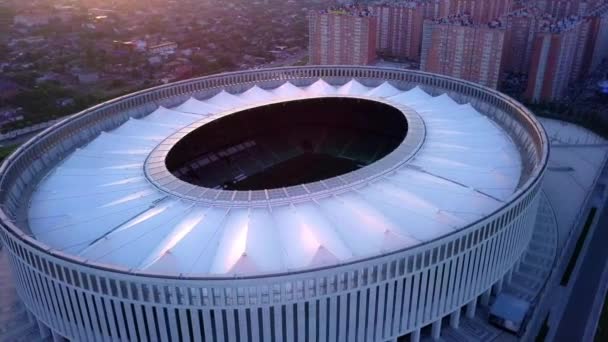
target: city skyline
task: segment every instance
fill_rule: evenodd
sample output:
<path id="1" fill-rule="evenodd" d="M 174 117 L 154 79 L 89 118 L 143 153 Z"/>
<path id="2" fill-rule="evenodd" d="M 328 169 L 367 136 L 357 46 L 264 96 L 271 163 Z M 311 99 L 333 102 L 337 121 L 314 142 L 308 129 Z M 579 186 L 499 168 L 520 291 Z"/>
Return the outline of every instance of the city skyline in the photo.
<path id="1" fill-rule="evenodd" d="M 465 79 L 498 89 L 507 73 L 528 75 L 528 81 L 521 91 L 521 98 L 534 103 L 555 101 L 564 97 L 568 87 L 594 71 L 602 60 L 608 56 L 608 3 L 600 1 L 540 1 L 518 2 L 495 0 L 477 3 L 473 0 L 440 1 L 416 0 L 412 1 L 375 3 L 350 7 L 349 11 L 370 11 L 366 15 L 366 30 L 377 33 L 375 37 L 357 35 L 355 41 L 368 47 L 376 44 L 376 55 L 392 58 L 404 59 L 420 64 L 420 69 Z M 317 11 L 312 11 L 310 22 L 310 61 L 314 64 L 373 64 L 376 59 L 369 50 L 338 54 L 333 52 L 354 45 L 347 39 L 352 39 L 354 30 L 352 26 L 324 24 L 323 31 L 318 29 Z M 331 58 L 320 58 L 321 47 L 325 47 L 323 53 Z M 335 14 L 326 14 L 328 18 L 339 17 Z"/>

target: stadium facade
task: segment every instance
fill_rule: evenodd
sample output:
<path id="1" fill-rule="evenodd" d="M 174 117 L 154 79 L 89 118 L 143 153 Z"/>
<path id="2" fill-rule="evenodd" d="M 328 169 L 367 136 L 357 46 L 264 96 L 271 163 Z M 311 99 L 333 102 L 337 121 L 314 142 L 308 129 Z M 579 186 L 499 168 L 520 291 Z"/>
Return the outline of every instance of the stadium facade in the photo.
<path id="1" fill-rule="evenodd" d="M 0 181 L 1 221 L 0 237 L 8 252 L 20 297 L 39 323 L 42 334 L 60 340 L 285 341 L 388 341 L 409 334 L 412 341 L 420 339 L 421 329 L 430 325 L 432 336 L 439 337 L 443 320 L 456 327 L 462 313 L 472 317 L 479 301 L 485 302 L 517 266 L 531 239 L 549 147 L 543 128 L 525 107 L 497 91 L 462 80 L 416 71 L 367 67 L 313 66 L 246 71 L 209 76 L 146 90 L 103 103 L 64 120 L 27 142 L 2 164 Z"/>

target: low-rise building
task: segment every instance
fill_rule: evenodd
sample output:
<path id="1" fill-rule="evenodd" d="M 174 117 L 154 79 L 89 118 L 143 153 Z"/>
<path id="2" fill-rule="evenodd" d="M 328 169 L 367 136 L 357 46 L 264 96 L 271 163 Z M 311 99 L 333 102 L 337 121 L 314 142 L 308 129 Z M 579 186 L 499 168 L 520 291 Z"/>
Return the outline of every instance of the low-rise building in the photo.
<path id="1" fill-rule="evenodd" d="M 18 84 L 8 79 L 1 79 L 0 77 L 0 101 L 4 101 L 13 99 L 14 98 L 20 93 L 20 88 Z"/>
<path id="2" fill-rule="evenodd" d="M 177 48 L 178 48 L 178 44 L 174 42 L 164 42 L 159 44 L 153 45 L 148 48 L 148 51 L 153 54 L 159 54 L 163 55 L 170 54 L 174 53 Z"/>
<path id="3" fill-rule="evenodd" d="M 76 77 L 77 77 L 80 84 L 92 84 L 98 81 L 99 81 L 99 75 L 97 72 L 87 71 L 82 71 L 84 72 L 80 72 L 76 73 Z"/>
<path id="4" fill-rule="evenodd" d="M 19 107 L 2 107 L 4 108 L 0 108 L 0 126 L 12 122 L 23 120 L 23 109 Z"/>
<path id="5" fill-rule="evenodd" d="M 47 25 L 50 21 L 52 17 L 48 14 L 43 12 L 30 12 L 28 13 L 22 13 L 14 16 L 13 21 L 14 25 L 22 25 L 28 27 Z"/>

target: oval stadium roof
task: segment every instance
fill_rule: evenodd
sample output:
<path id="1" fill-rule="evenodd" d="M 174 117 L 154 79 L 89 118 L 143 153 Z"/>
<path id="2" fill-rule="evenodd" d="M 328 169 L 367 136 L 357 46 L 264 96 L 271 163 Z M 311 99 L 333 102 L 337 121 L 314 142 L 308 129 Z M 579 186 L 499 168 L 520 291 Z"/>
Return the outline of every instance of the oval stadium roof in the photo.
<path id="1" fill-rule="evenodd" d="M 130 119 L 115 130 L 105 132 L 67 157 L 42 180 L 32 196 L 28 216 L 30 229 L 35 238 L 58 250 L 77 255 L 86 260 L 117 265 L 127 269 L 179 275 L 250 275 L 319 267 L 372 256 L 417 245 L 457 230 L 488 215 L 506 202 L 518 187 L 522 170 L 522 161 L 517 146 L 500 126 L 468 104 L 458 104 L 446 94 L 434 97 L 417 87 L 407 91 L 401 90 L 386 82 L 372 89 L 352 80 L 339 87 L 320 80 L 309 86 L 298 87 L 288 82 L 273 89 L 265 89 L 255 86 L 237 95 L 222 91 L 206 100 L 192 98 L 173 108 L 161 107 L 141 119 Z M 156 146 L 179 129 L 212 114 L 271 101 L 297 99 L 327 95 L 360 96 L 408 107 L 416 111 L 423 120 L 426 130 L 424 142 L 416 154 L 396 170 L 366 184 L 329 196 L 289 203 L 243 206 L 230 206 L 196 202 L 170 195 L 151 184 L 144 174 L 144 162 Z"/>

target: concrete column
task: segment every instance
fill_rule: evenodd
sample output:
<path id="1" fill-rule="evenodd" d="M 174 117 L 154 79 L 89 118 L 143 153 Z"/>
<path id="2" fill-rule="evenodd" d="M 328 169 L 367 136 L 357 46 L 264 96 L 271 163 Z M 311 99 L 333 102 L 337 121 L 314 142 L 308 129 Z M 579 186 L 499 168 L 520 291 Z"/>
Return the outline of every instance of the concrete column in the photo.
<path id="1" fill-rule="evenodd" d="M 519 271 L 519 269 L 521 265 L 522 259 L 524 257 L 522 257 L 515 262 L 513 268 L 511 269 L 515 272 Z"/>
<path id="2" fill-rule="evenodd" d="M 469 318 L 473 318 L 475 315 L 477 302 L 477 298 L 474 298 L 472 301 L 467 304 L 466 309 L 466 317 Z"/>
<path id="3" fill-rule="evenodd" d="M 442 320 L 440 319 L 432 323 L 432 336 L 433 340 L 439 340 L 441 335 L 441 328 Z"/>
<path id="4" fill-rule="evenodd" d="M 461 309 L 459 308 L 450 315 L 450 327 L 457 329 L 459 328 L 460 317 L 461 313 Z"/>
<path id="5" fill-rule="evenodd" d="M 51 332 L 49 328 L 47 327 L 41 322 L 37 320 L 37 324 L 39 331 L 39 333 L 42 339 L 45 339 L 51 335 Z"/>
<path id="6" fill-rule="evenodd" d="M 504 278 L 504 283 L 508 285 L 509 284 L 511 283 L 514 270 L 512 269 L 510 269 L 506 274 Z"/>
<path id="7" fill-rule="evenodd" d="M 489 289 L 481 295 L 481 297 L 480 304 L 484 306 L 489 306 L 490 299 L 491 295 L 491 288 Z"/>
<path id="8" fill-rule="evenodd" d="M 413 331 L 410 333 L 410 342 L 419 342 L 420 340 L 421 331 L 422 330 L 418 329 Z"/>
<path id="9" fill-rule="evenodd" d="M 501 292 L 502 292 L 503 284 L 503 279 L 505 278 L 501 278 L 495 283 L 493 287 L 494 291 L 494 294 L 497 295 Z"/>
<path id="10" fill-rule="evenodd" d="M 63 337 L 54 331 L 51 331 L 52 335 L 52 338 L 53 342 L 63 342 L 66 340 Z"/>

